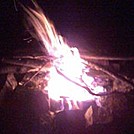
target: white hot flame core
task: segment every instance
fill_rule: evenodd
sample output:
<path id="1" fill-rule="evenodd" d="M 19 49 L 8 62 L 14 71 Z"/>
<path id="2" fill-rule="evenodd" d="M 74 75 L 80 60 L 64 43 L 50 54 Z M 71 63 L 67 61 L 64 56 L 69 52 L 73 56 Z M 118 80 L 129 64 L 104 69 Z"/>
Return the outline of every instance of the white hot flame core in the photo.
<path id="1" fill-rule="evenodd" d="M 42 41 L 50 57 L 51 56 L 55 58 L 52 62 L 52 66 L 49 71 L 50 71 L 48 76 L 49 78 L 47 86 L 44 90 L 48 90 L 48 94 L 51 99 L 57 100 L 57 101 L 61 99 L 61 95 L 67 97 L 71 100 L 78 101 L 85 101 L 92 100 L 98 97 L 95 96 L 90 94 L 89 93 L 86 89 L 81 87 L 70 81 L 63 76 L 58 73 L 57 69 L 70 79 L 78 83 L 83 86 L 85 86 L 85 85 L 81 80 L 82 78 L 84 82 L 85 82 L 87 86 L 91 87 L 94 91 L 94 93 L 104 92 L 104 88 L 99 86 L 95 87 L 91 84 L 94 80 L 94 78 L 86 74 L 86 67 L 83 63 L 83 62 L 87 62 L 82 59 L 81 58 L 79 52 L 77 48 L 72 48 L 64 42 L 63 38 L 59 35 L 57 33 L 53 25 L 46 17 L 43 13 L 43 11 L 35 4 L 36 9 L 37 7 L 37 11 L 36 11 L 32 9 L 28 9 L 24 8 L 28 14 L 30 23 L 33 27 L 35 31 L 36 35 L 32 33 L 30 33 L 40 41 Z"/>

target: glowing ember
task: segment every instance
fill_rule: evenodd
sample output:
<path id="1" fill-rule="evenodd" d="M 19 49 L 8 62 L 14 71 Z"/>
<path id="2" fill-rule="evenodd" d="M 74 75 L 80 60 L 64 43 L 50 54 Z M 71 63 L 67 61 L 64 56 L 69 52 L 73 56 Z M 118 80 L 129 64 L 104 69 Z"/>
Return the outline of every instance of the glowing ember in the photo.
<path id="1" fill-rule="evenodd" d="M 79 52 L 77 48 L 71 48 L 66 44 L 61 36 L 57 34 L 57 33 L 53 25 L 46 17 L 43 13 L 43 11 L 35 4 L 37 11 L 30 9 L 29 10 L 24 8 L 26 11 L 29 17 L 29 22 L 33 27 L 35 31 L 36 35 L 32 33 L 31 33 L 37 40 L 42 41 L 47 51 L 48 55 L 49 56 L 53 57 L 52 64 L 51 68 L 50 68 L 48 76 L 47 75 L 48 80 L 48 84 L 45 90 L 48 90 L 48 94 L 51 99 L 57 100 L 61 100 L 61 96 L 64 96 L 69 98 L 69 100 L 78 101 L 85 101 L 92 100 L 96 98 L 98 98 L 98 96 L 92 95 L 84 88 L 82 87 L 86 86 L 92 88 L 94 93 L 104 92 L 104 88 L 99 86 L 96 86 L 96 87 L 92 84 L 94 80 L 92 77 L 87 75 L 86 72 L 90 70 L 87 70 L 85 65 L 86 61 L 80 58 L 80 56 Z M 62 74 L 64 74 L 65 75 L 60 75 Z M 79 84 L 74 84 L 77 83 Z"/>

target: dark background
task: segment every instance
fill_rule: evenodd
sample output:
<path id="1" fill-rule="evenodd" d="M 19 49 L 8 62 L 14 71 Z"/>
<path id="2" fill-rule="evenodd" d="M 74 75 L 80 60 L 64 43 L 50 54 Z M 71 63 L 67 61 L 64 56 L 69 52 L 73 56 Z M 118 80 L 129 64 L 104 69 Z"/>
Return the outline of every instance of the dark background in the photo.
<path id="1" fill-rule="evenodd" d="M 115 56 L 133 56 L 134 50 L 133 38 L 134 36 L 133 31 L 134 33 L 134 2 L 129 0 L 116 0 L 112 1 L 112 0 L 105 1 L 103 0 L 99 1 L 93 0 L 84 1 L 76 0 L 78 1 L 72 0 L 59 1 L 57 0 L 36 0 L 39 4 L 44 10 L 46 14 L 53 22 L 58 32 L 66 38 L 70 43 L 78 47 L 82 47 L 87 50 L 92 54 L 98 55 Z M 16 11 L 13 0 L 7 1 L 1 0 L 0 7 L 0 34 L 2 38 L 2 42 L 0 44 L 1 48 L 0 53 L 4 53 L 6 50 L 6 55 L 12 50 L 16 48 L 24 47 L 23 41 L 23 35 L 25 30 L 24 25 L 24 14 L 19 5 L 17 4 L 18 11 Z M 20 0 L 20 2 L 27 6 L 32 6 L 31 0 Z"/>
<path id="2" fill-rule="evenodd" d="M 134 34 L 133 35 L 134 29 L 134 4 L 133 0 L 132 1 L 126 0 L 105 0 L 107 1 L 100 0 L 96 1 L 94 0 L 84 1 L 76 0 L 78 1 L 72 0 L 67 0 L 63 1 L 55 0 L 36 0 L 39 4 L 44 10 L 46 14 L 53 22 L 57 30 L 69 41 L 71 45 L 75 45 L 78 47 L 83 48 L 88 50 L 88 52 L 94 55 L 109 56 L 126 56 L 124 57 L 134 56 L 134 46 L 133 42 Z M 25 49 L 25 47 L 29 47 L 34 49 L 34 45 L 30 45 L 23 41 L 24 33 L 25 35 L 24 20 L 24 15 L 19 5 L 17 4 L 18 11 L 15 10 L 14 4 L 13 0 L 1 0 L 0 3 L 0 54 L 1 57 L 14 55 L 14 51 L 20 50 L 21 49 Z M 133 133 L 133 110 L 129 113 L 125 113 L 126 116 L 118 120 L 118 118 L 111 123 L 106 125 L 96 125 L 92 127 L 88 132 L 95 133 L 93 134 L 101 133 L 108 134 L 106 133 L 114 134 L 118 134 L 122 133 L 127 134 Z M 25 5 L 32 6 L 31 0 L 21 0 L 19 1 Z M 40 126 L 35 127 L 33 123 L 33 128 L 36 128 L 39 132 Z M 17 111 L 11 111 L 10 115 L 14 114 Z M 25 124 L 22 128 L 28 124 L 24 120 L 23 124 Z M 26 121 L 31 122 L 28 117 Z M 44 133 L 45 130 L 40 129 L 43 131 L 39 133 Z M 66 124 L 64 128 L 68 129 Z M 16 113 L 18 117 L 20 113 Z M 5 120 L 6 118 L 6 112 L 5 114 Z M 22 112 L 18 110 L 17 112 Z M 27 130 L 29 129 L 27 126 Z"/>

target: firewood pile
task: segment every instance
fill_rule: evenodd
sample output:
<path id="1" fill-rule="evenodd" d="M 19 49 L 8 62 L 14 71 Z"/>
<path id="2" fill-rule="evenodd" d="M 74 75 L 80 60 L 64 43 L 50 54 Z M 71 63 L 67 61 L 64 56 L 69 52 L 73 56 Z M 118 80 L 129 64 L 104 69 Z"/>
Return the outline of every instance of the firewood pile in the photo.
<path id="1" fill-rule="evenodd" d="M 92 105 L 90 103 L 88 104 L 89 108 L 89 112 L 86 105 L 86 110 L 88 111 L 86 114 L 93 117 L 92 121 L 90 116 L 90 121 L 87 125 L 94 123 L 107 123 L 112 121 L 113 117 L 114 114 L 119 116 L 120 115 L 121 117 L 121 111 L 123 111 L 127 109 L 128 105 L 128 99 L 130 95 L 131 99 L 132 102 L 133 98 L 133 79 L 132 72 L 128 72 L 128 68 L 124 68 L 131 65 L 130 71 L 132 67 L 133 69 L 133 60 L 130 62 L 127 58 L 118 60 L 114 57 L 112 60 L 107 57 L 104 58 L 106 59 L 100 59 L 100 57 L 94 57 L 90 58 L 90 56 L 86 54 L 86 59 L 88 62 L 87 67 L 91 68 L 90 69 L 89 75 L 95 78 L 96 78 L 96 84 L 103 86 L 105 86 L 107 90 L 106 94 L 102 95 L 100 94 L 102 100 L 100 106 L 95 105 L 97 106 L 91 108 Z M 26 97 L 24 94 L 30 91 L 31 92 L 41 92 L 46 96 L 48 96 L 46 91 L 44 93 L 44 89 L 47 84 L 47 80 L 45 78 L 48 72 L 51 65 L 51 58 L 49 59 L 44 55 L 40 55 L 36 54 L 34 57 L 35 52 L 33 55 L 25 55 L 9 57 L 3 57 L 1 60 L 0 77 L 1 77 L 0 81 L 1 85 L 0 90 L 0 103 L 2 107 L 5 101 L 13 101 L 8 98 L 7 97 L 10 91 L 13 94 L 20 94 L 19 96 L 21 97 L 21 95 Z M 55 108 L 50 108 L 49 106 L 48 111 L 52 110 L 54 112 Z M 94 112 L 90 111 L 94 110 Z M 119 73 L 122 72 L 122 74 Z"/>

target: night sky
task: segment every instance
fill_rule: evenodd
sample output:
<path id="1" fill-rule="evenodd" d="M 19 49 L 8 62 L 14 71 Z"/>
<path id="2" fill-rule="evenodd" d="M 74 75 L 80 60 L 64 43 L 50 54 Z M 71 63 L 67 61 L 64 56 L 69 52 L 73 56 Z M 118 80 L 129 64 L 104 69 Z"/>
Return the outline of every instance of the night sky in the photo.
<path id="1" fill-rule="evenodd" d="M 58 32 L 66 38 L 70 43 L 70 44 L 81 48 L 87 49 L 91 54 L 109 56 L 133 56 L 134 50 L 133 51 L 134 46 L 133 42 L 134 38 L 134 33 L 133 35 L 134 29 L 134 4 L 133 0 L 131 1 L 121 1 L 117 0 L 113 1 L 112 0 L 106 1 L 98 1 L 92 0 L 84 1 L 76 0 L 78 1 L 67 0 L 63 1 L 53 0 L 38 0 L 39 5 L 42 7 L 45 13 L 53 22 Z M 0 34 L 2 38 L 2 42 L 0 44 L 1 49 L 0 53 L 3 54 L 7 53 L 16 48 L 24 47 L 22 41 L 25 30 L 24 25 L 24 14 L 21 9 L 17 3 L 18 13 L 15 9 L 13 0 L 7 1 L 1 0 L 0 9 L 1 14 L 0 21 Z M 20 2 L 27 6 L 32 6 L 31 0 L 20 0 Z"/>

